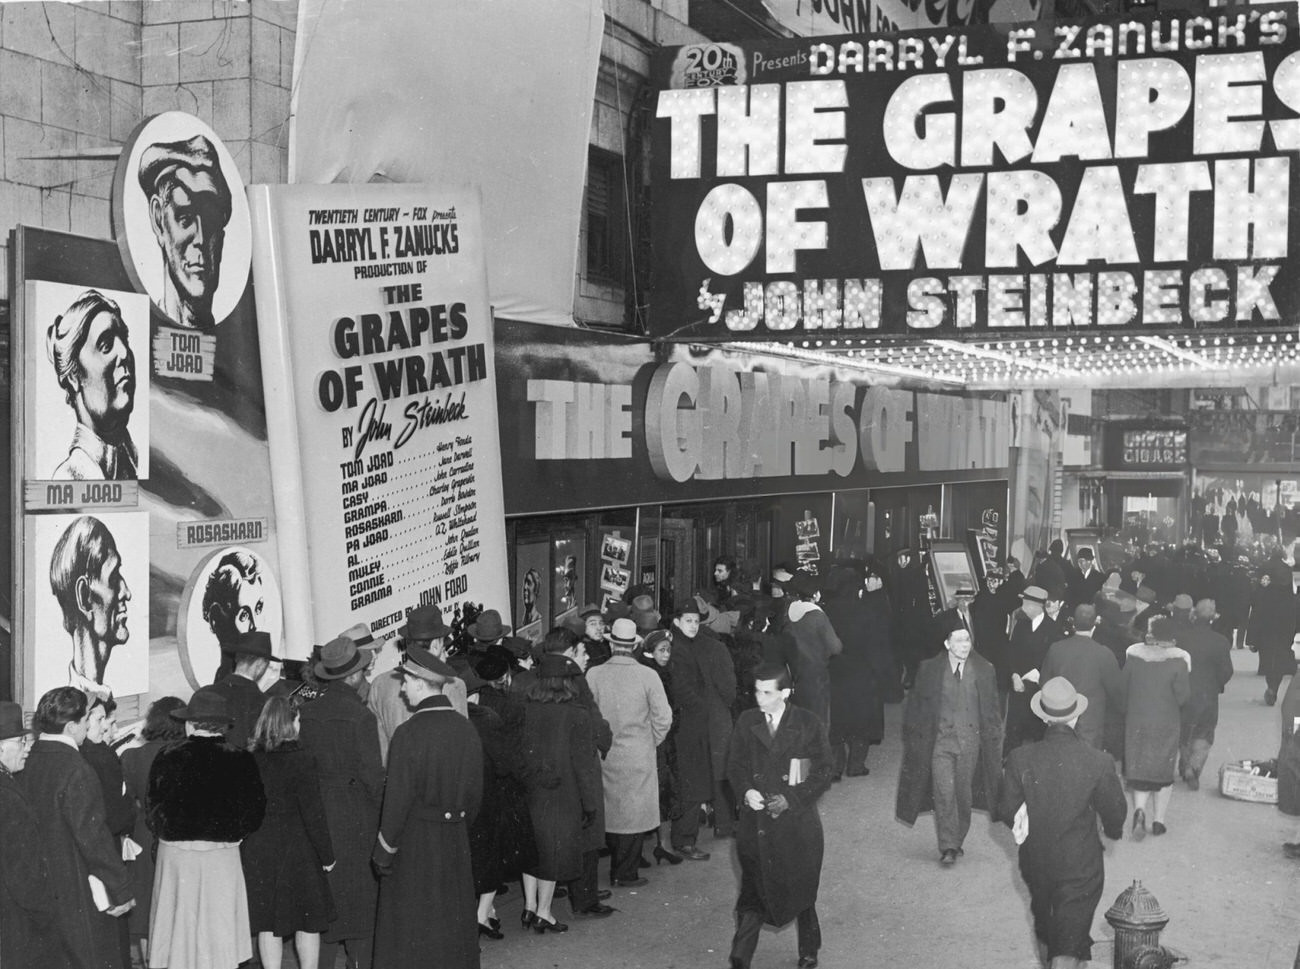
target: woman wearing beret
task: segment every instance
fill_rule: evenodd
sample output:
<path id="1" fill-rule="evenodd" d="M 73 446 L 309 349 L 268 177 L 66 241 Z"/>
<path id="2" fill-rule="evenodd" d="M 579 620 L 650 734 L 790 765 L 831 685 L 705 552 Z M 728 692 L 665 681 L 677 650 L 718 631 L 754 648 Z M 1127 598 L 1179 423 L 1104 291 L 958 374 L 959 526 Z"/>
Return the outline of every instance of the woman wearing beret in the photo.
<path id="1" fill-rule="evenodd" d="M 16 775 L 23 770 L 31 745 L 31 732 L 24 727 L 22 711 L 17 703 L 2 701 L 0 705 L 0 966 L 19 966 L 29 969 L 54 969 L 62 964 L 57 936 L 53 933 L 55 906 L 43 844 L 32 835 L 37 829 L 37 820 L 32 807 Z"/>
<path id="2" fill-rule="evenodd" d="M 317 969 L 321 934 L 336 915 L 325 873 L 334 868 L 335 858 L 321 795 L 316 758 L 299 744 L 300 720 L 286 697 L 271 697 L 263 709 L 254 728 L 251 747 L 266 793 L 267 805 L 263 824 L 241 844 L 241 858 L 248 891 L 250 919 L 264 969 L 280 969 L 283 957 L 283 938 L 293 934 L 298 962 L 302 969 Z"/>
<path id="3" fill-rule="evenodd" d="M 145 809 L 149 774 L 154 761 L 163 748 L 185 736 L 183 724 L 170 714 L 185 705 L 179 697 L 166 696 L 150 704 L 140 736 L 144 743 L 126 748 L 121 755 L 121 766 L 127 793 L 137 808 L 132 840 L 143 849 L 129 866 L 137 904 L 128 915 L 128 926 L 131 938 L 139 941 L 141 952 L 147 961 L 148 934 L 155 870 L 153 845 L 154 839 L 148 827 Z"/>
<path id="4" fill-rule="evenodd" d="M 538 857 L 536 866 L 524 875 L 525 900 L 521 923 L 538 933 L 567 931 L 568 926 L 554 918 L 551 908 L 556 883 L 574 880 L 582 874 L 586 827 L 594 823 L 603 799 L 594 729 L 590 716 L 578 702 L 578 682 L 583 670 L 561 652 L 545 653 L 537 669 L 537 679 L 527 687 L 524 732 L 525 780 Z"/>
<path id="5" fill-rule="evenodd" d="M 229 746 L 222 735 L 232 722 L 227 698 L 210 687 L 197 690 L 187 705 L 171 714 L 185 723 L 186 739 L 160 751 L 150 771 L 147 801 L 148 825 L 158 840 L 149 951 L 149 969 L 231 969 L 252 957 L 246 884 L 238 844 L 261 825 L 266 805 L 265 791 L 252 753 Z"/>

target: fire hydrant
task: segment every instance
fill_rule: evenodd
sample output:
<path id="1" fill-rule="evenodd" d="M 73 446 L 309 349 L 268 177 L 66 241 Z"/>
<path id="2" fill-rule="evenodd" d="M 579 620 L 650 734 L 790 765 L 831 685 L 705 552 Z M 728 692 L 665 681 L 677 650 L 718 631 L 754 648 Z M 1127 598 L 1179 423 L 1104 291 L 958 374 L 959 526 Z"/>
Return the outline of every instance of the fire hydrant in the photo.
<path id="1" fill-rule="evenodd" d="M 1168 969 L 1177 963 L 1187 961 L 1187 956 L 1159 944 L 1160 932 L 1169 923 L 1169 918 L 1153 895 L 1136 880 L 1131 886 L 1123 891 L 1104 916 L 1114 930 L 1113 969 Z"/>

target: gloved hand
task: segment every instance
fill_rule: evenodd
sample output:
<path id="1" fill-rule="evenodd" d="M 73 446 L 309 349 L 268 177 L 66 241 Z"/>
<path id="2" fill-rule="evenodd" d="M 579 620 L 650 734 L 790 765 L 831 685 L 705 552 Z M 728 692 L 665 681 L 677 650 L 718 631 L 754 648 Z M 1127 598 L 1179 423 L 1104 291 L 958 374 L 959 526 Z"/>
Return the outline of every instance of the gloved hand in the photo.
<path id="1" fill-rule="evenodd" d="M 394 867 L 395 853 L 389 852 L 381 845 L 377 843 L 372 854 L 371 863 L 377 876 L 383 877 L 392 873 Z"/>
<path id="2" fill-rule="evenodd" d="M 589 829 L 594 823 L 598 813 L 594 810 L 587 810 L 582 812 L 582 825 L 583 829 Z"/>
<path id="3" fill-rule="evenodd" d="M 768 812 L 773 818 L 777 817 L 789 809 L 789 804 L 786 798 L 781 794 L 775 794 L 767 798 L 765 805 Z"/>

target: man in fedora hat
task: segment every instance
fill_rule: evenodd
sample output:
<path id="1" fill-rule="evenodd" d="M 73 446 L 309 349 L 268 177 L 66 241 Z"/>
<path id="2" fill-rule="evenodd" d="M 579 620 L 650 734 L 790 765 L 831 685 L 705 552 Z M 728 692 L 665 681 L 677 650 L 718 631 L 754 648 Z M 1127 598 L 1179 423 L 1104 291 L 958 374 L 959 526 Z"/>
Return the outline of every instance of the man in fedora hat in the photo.
<path id="1" fill-rule="evenodd" d="M 512 631 L 512 627 L 503 623 L 499 611 L 494 609 L 485 609 L 466 629 L 475 641 L 473 648 L 476 653 L 481 653 L 486 650 L 488 646 L 499 642 Z"/>
<path id="2" fill-rule="evenodd" d="M 896 800 L 896 818 L 911 826 L 919 814 L 932 807 L 941 864 L 950 867 L 963 852 L 963 843 L 970 827 L 972 808 L 995 810 L 1001 761 L 1002 728 L 995 675 L 992 665 L 972 649 L 970 633 L 959 621 L 951 618 L 944 653 L 923 661 L 903 706 L 904 753 Z"/>
<path id="3" fill-rule="evenodd" d="M 39 735 L 26 762 L 22 783 L 37 824 L 23 836 L 43 846 L 48 863 L 49 884 L 56 903 L 52 927 L 55 937 L 53 954 L 55 965 L 93 966 L 97 969 L 123 969 L 117 919 L 134 906 L 130 876 L 106 825 L 102 788 L 93 768 L 78 752 L 89 731 L 89 706 L 85 693 L 73 687 L 59 687 L 45 693 L 39 700 L 34 719 Z M 102 912 L 95 903 L 89 879 L 93 875 L 103 883 L 109 903 Z"/>
<path id="4" fill-rule="evenodd" d="M 38 821 L 25 791 L 15 776 L 23 770 L 32 742 L 32 731 L 24 725 L 22 709 L 16 702 L 0 701 L 0 964 L 44 969 L 58 965 L 59 943 L 53 931 L 56 904 L 50 882 L 45 846 L 31 834 L 38 829 Z"/>
<path id="5" fill-rule="evenodd" d="M 468 830 L 478 812 L 483 794 L 483 756 L 480 738 L 466 716 L 457 716 L 443 689 L 458 678 L 451 666 L 429 649 L 409 644 L 400 670 L 402 694 L 412 707 L 412 716 L 396 728 L 392 737 L 380 828 L 371 860 L 382 877 L 376 921 L 374 964 L 379 967 L 436 965 L 442 969 L 478 969 L 479 957 L 476 910 Z"/>
<path id="6" fill-rule="evenodd" d="M 616 619 L 606 637 L 613 653 L 607 663 L 587 673 L 588 682 L 601 712 L 611 727 L 614 742 L 601 764 L 604 794 L 606 840 L 611 853 L 611 882 L 618 887 L 637 887 L 647 882 L 638 872 L 644 834 L 659 825 L 659 790 L 655 748 L 665 739 L 672 723 L 672 711 L 659 676 L 634 658 L 633 652 L 642 641 L 632 618 Z"/>
<path id="7" fill-rule="evenodd" d="M 1020 616 L 1014 620 L 1009 646 L 1012 691 L 1009 695 L 1006 717 L 1005 751 L 1009 751 L 1024 742 L 1042 739 L 1042 724 L 1030 712 L 1029 703 L 1041 680 L 1042 665 L 1051 644 L 1063 637 L 1061 627 L 1046 614 L 1046 606 L 1050 597 L 1048 590 L 1039 585 L 1029 585 L 1020 593 Z"/>
<path id="8" fill-rule="evenodd" d="M 413 711 L 401 694 L 402 679 L 400 668 L 375 675 L 371 683 L 367 704 L 377 718 L 381 755 L 386 765 L 390 741 L 398 726 L 410 719 Z M 430 651 L 442 661 L 447 659 L 445 640 L 451 633 L 438 606 L 427 604 L 412 609 L 407 616 L 407 622 L 398 629 L 398 651 L 404 657 L 411 647 Z M 464 717 L 468 716 L 463 683 L 453 675 L 453 680 L 444 686 L 442 693 L 449 699 L 454 710 Z"/>
<path id="9" fill-rule="evenodd" d="M 1075 969 L 1092 957 L 1090 930 L 1104 883 L 1103 848 L 1096 829 L 1099 817 L 1106 837 L 1121 838 L 1128 805 L 1111 758 L 1082 740 L 1074 728 L 1090 703 L 1064 676 L 1048 679 L 1030 701 L 1032 711 L 1045 725 L 1044 739 L 1011 750 L 1004 770 L 998 817 L 1011 827 L 1019 847 L 1019 868 L 1030 892 L 1034 928 L 1042 964 L 1051 969 Z"/>
<path id="10" fill-rule="evenodd" d="M 320 658 L 311 669 L 321 688 L 318 696 L 299 707 L 301 745 L 315 756 L 325 814 L 337 864 L 326 874 L 338 916 L 323 933 L 320 965 L 333 966 L 338 944 L 346 949 L 349 963 L 361 969 L 370 969 L 377 888 L 369 863 L 378 828 L 384 781 L 377 720 L 360 695 L 377 645 L 367 623 L 358 623 L 319 649 Z"/>
<path id="11" fill-rule="evenodd" d="M 234 654 L 234 671 L 219 678 L 210 688 L 226 698 L 229 704 L 231 724 L 226 734 L 227 741 L 236 748 L 246 749 L 267 697 L 258 685 L 273 660 L 272 643 L 270 634 L 260 629 L 239 634 L 221 645 L 223 652 Z"/>

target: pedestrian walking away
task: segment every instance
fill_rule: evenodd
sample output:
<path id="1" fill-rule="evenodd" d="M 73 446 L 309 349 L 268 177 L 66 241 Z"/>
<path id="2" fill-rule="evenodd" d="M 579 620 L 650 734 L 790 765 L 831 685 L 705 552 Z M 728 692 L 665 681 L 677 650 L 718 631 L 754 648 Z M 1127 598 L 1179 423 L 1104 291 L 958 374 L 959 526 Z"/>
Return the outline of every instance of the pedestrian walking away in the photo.
<path id="1" fill-rule="evenodd" d="M 1107 837 L 1120 839 L 1128 806 L 1111 758 L 1078 736 L 1075 728 L 1091 703 L 1065 677 L 1053 677 L 1031 701 L 1032 712 L 1047 725 L 1044 740 L 1017 748 L 1008 755 L 998 809 L 999 816 L 1012 830 L 1019 847 L 1019 869 L 1030 891 L 1033 922 L 1042 965 L 1051 969 L 1075 969 L 1091 958 L 1091 924 L 1104 887 L 1103 848 L 1097 833 L 1098 818 Z"/>

